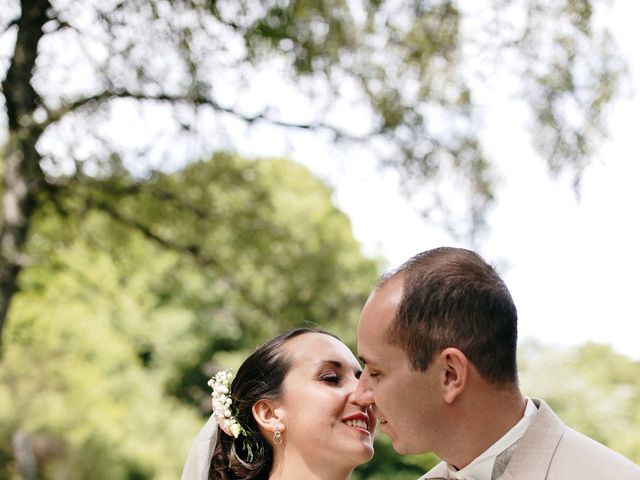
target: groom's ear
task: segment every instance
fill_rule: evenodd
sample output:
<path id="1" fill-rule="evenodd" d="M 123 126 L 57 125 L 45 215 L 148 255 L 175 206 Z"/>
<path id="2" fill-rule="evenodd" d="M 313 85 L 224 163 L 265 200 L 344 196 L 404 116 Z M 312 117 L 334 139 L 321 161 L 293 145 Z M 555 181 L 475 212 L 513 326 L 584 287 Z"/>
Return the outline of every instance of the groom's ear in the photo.
<path id="1" fill-rule="evenodd" d="M 252 413 L 260 429 L 272 433 L 275 431 L 277 425 L 282 433 L 286 429 L 285 416 L 285 412 L 280 402 L 271 400 L 261 399 L 254 404 L 252 408 Z"/>
<path id="2" fill-rule="evenodd" d="M 452 404 L 464 390 L 467 384 L 471 366 L 469 361 L 465 354 L 457 348 L 450 347 L 443 350 L 438 357 L 438 362 L 441 370 L 441 387 L 443 390 L 443 398 L 447 404 Z"/>

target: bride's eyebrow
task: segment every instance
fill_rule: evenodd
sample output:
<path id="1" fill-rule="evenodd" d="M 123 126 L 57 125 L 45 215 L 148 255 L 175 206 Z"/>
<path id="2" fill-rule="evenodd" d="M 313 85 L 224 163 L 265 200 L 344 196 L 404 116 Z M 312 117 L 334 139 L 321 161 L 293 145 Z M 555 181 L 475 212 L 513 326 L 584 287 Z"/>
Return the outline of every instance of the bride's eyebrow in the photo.
<path id="1" fill-rule="evenodd" d="M 362 369 L 361 369 L 360 365 L 354 365 L 351 367 L 350 363 L 346 365 L 342 362 L 337 360 L 321 360 L 316 363 L 319 369 L 325 366 L 331 366 L 337 369 L 342 371 L 349 370 L 352 368 L 355 373 L 361 373 Z"/>
<path id="2" fill-rule="evenodd" d="M 338 369 L 343 369 L 344 367 L 343 363 L 339 361 L 335 360 L 324 360 L 317 362 L 320 366 L 330 365 Z"/>
<path id="3" fill-rule="evenodd" d="M 320 368 L 326 365 L 330 365 L 339 370 L 346 370 L 345 366 L 342 362 L 335 360 L 324 360 L 318 362 Z M 362 371 L 362 370 L 359 365 L 353 367 L 353 370 L 356 375 L 359 375 Z"/>

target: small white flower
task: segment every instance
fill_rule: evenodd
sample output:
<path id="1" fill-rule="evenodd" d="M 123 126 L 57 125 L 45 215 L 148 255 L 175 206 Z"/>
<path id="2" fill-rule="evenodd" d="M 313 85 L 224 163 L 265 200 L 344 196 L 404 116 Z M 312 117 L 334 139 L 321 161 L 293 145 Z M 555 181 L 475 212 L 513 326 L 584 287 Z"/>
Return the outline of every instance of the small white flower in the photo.
<path id="1" fill-rule="evenodd" d="M 236 438 L 241 434 L 246 434 L 244 430 L 234 417 L 231 410 L 232 400 L 229 395 L 231 382 L 234 376 L 228 371 L 220 371 L 208 381 L 208 385 L 212 388 L 212 410 L 221 429 L 227 434 Z"/>

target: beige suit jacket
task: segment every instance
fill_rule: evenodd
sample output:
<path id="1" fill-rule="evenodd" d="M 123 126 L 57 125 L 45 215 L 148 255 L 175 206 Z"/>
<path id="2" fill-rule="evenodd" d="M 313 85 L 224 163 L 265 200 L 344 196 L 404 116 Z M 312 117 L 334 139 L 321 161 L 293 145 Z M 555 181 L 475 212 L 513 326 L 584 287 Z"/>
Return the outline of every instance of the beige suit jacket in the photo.
<path id="1" fill-rule="evenodd" d="M 551 409 L 543 400 L 532 399 L 538 407 L 538 411 L 515 450 L 501 480 L 640 480 L 640 468 L 621 455 L 563 424 Z M 447 478 L 446 463 L 441 462 L 420 479 Z"/>

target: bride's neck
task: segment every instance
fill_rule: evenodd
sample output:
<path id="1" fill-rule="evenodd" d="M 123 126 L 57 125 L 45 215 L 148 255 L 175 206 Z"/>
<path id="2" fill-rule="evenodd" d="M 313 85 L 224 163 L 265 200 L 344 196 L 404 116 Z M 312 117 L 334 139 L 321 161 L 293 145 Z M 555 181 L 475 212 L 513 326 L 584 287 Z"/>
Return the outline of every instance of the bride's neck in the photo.
<path id="1" fill-rule="evenodd" d="M 327 469 L 327 465 L 323 465 L 322 470 L 316 466 L 310 465 L 304 462 L 287 461 L 275 463 L 269 476 L 269 480 L 297 480 L 301 479 L 310 480 L 350 480 L 352 471 L 353 470 Z"/>
<path id="2" fill-rule="evenodd" d="M 302 478 L 306 480 L 349 480 L 351 477 L 351 473 L 344 475 L 325 475 L 319 474 L 312 472 L 307 471 L 303 472 L 298 472 L 284 473 L 281 475 L 271 475 L 268 480 L 298 480 Z"/>

